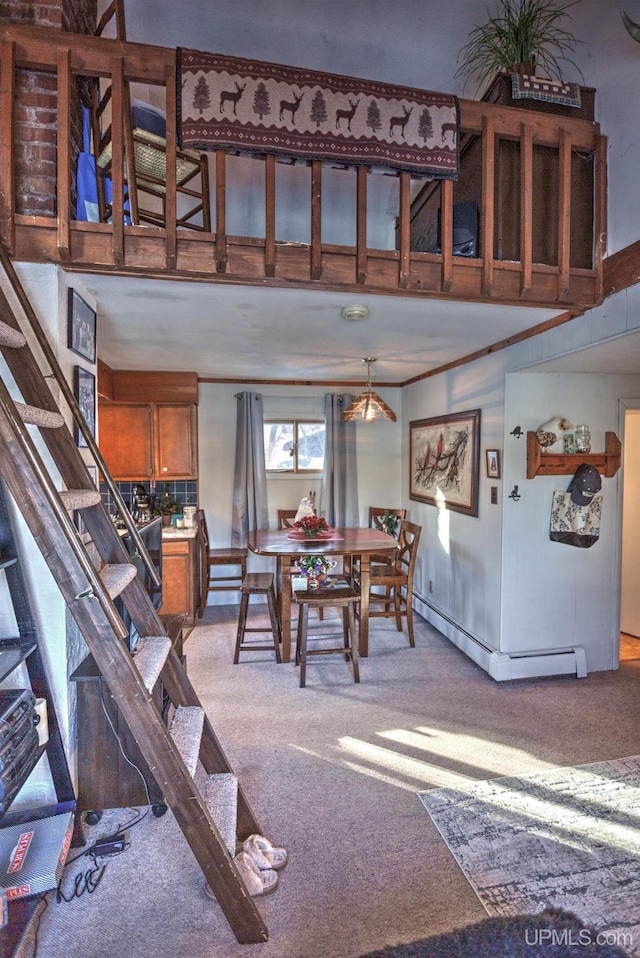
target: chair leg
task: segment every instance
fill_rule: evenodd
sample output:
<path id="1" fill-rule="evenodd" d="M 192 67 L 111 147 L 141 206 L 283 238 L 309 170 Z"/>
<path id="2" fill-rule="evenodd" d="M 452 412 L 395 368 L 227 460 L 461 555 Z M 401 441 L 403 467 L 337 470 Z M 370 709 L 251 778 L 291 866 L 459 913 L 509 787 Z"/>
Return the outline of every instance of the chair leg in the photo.
<path id="1" fill-rule="evenodd" d="M 267 600 L 273 637 L 275 654 L 277 663 L 281 663 L 282 661 L 280 652 L 281 634 L 280 621 L 273 587 L 267 594 Z"/>
<path id="2" fill-rule="evenodd" d="M 349 648 L 350 650 L 349 629 L 349 607 L 344 605 L 342 610 L 343 624 L 343 637 L 345 650 L 345 661 L 348 663 L 350 659 L 350 655 Z"/>
<path id="3" fill-rule="evenodd" d="M 412 596 L 409 591 L 407 591 L 406 602 L 406 611 L 407 623 L 410 647 L 415 648 L 415 644 L 413 624 L 413 619 Z"/>
<path id="4" fill-rule="evenodd" d="M 400 586 L 395 586 L 394 589 L 395 618 L 396 618 L 397 631 L 402 632 L 402 622 L 401 599 L 401 593 Z"/>
<path id="5" fill-rule="evenodd" d="M 349 603 L 348 610 L 349 627 L 351 638 L 351 659 L 355 684 L 360 682 L 358 654 L 358 636 L 356 635 L 355 620 L 355 614 L 353 604 Z"/>
<path id="6" fill-rule="evenodd" d="M 297 659 L 299 656 L 300 668 L 300 687 L 304 689 L 306 682 L 306 669 L 307 647 L 308 613 L 308 604 L 302 603 L 299 614 L 298 629 L 299 654 L 297 648 Z"/>
<path id="7" fill-rule="evenodd" d="M 248 593 L 243 593 L 241 599 L 237 633 L 233 664 L 238 664 L 240 650 L 244 636 L 247 616 L 249 597 Z"/>

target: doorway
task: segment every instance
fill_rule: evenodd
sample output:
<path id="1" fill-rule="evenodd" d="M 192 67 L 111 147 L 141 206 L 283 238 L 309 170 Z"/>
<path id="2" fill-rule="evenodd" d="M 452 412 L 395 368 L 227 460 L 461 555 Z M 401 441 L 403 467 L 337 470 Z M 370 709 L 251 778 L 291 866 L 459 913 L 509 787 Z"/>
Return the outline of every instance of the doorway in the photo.
<path id="1" fill-rule="evenodd" d="M 638 570 L 640 566 L 640 401 L 623 401 L 621 411 L 623 418 L 623 473 L 621 566 L 620 585 L 620 659 L 640 656 L 640 590 L 638 586 Z"/>

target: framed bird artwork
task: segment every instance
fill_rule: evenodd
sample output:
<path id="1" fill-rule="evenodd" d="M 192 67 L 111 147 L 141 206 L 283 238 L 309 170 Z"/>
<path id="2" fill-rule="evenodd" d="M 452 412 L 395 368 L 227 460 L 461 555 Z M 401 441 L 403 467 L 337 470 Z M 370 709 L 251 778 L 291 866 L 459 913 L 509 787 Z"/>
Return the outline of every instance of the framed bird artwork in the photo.
<path id="1" fill-rule="evenodd" d="M 411 499 L 473 516 L 478 516 L 479 451 L 480 443 L 480 409 L 410 422 L 410 486 L 409 495 Z"/>

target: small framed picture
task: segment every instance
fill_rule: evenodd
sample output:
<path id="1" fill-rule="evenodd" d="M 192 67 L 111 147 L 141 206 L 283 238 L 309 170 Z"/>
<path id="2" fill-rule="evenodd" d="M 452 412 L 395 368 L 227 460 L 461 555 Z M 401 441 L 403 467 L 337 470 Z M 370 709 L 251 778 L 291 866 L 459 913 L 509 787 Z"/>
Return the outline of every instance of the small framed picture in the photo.
<path id="1" fill-rule="evenodd" d="M 95 436 L 96 378 L 92 373 L 80 366 L 74 366 L 74 395 L 87 425 L 92 435 Z M 74 428 L 76 445 L 80 448 L 86 448 L 88 445 L 76 422 Z"/>
<path id="2" fill-rule="evenodd" d="M 69 288 L 68 293 L 68 347 L 75 352 L 93 364 L 96 360 L 96 313 L 82 298 L 76 290 Z"/>
<path id="3" fill-rule="evenodd" d="M 500 455 L 499 450 L 486 450 L 486 467 L 487 477 L 498 479 L 500 478 Z"/>

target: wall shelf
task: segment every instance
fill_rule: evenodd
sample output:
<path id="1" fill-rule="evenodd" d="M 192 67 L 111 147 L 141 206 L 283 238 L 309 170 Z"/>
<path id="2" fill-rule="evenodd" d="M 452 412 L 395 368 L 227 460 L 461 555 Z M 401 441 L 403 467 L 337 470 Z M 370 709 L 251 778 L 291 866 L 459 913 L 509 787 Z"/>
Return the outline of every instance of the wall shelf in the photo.
<path id="1" fill-rule="evenodd" d="M 614 432 L 605 432 L 605 451 L 601 453 L 579 454 L 558 454 L 544 453 L 534 431 L 527 431 L 527 478 L 531 479 L 538 475 L 572 475 L 581 464 L 585 463 L 593 466 L 603 475 L 607 478 L 613 477 L 621 466 L 621 443 Z"/>

